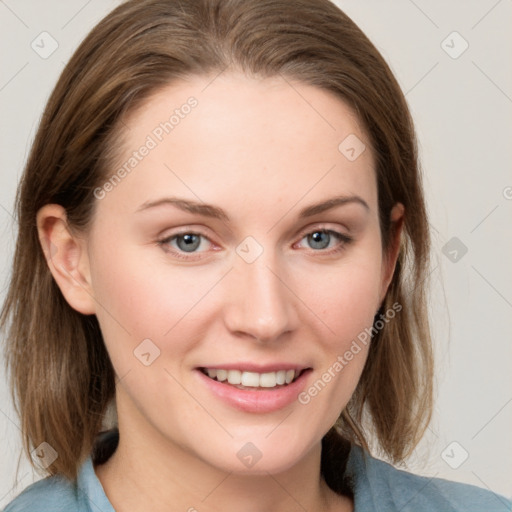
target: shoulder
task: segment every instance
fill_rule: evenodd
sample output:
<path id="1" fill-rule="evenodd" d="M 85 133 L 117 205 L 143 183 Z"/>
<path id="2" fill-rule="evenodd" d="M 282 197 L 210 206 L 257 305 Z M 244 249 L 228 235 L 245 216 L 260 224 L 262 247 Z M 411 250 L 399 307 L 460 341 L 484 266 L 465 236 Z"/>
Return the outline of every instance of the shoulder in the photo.
<path id="1" fill-rule="evenodd" d="M 118 440 L 118 431 L 105 431 L 98 435 L 93 451 L 80 466 L 76 482 L 71 481 L 60 475 L 51 476 L 30 485 L 8 504 L 2 512 L 91 512 L 91 510 L 100 510 L 104 512 L 115 512 L 104 492 L 103 488 L 95 473 L 93 462 L 98 463 L 104 462 L 116 448 Z"/>
<path id="2" fill-rule="evenodd" d="M 357 509 L 372 511 L 431 512 L 435 511 L 452 512 L 510 512 L 512 508 L 512 501 L 500 495 L 473 485 L 459 483 L 439 478 L 419 476 L 396 468 L 390 464 L 373 457 L 359 447 L 355 445 L 351 450 L 348 469 L 354 482 L 354 497 Z"/>
<path id="3" fill-rule="evenodd" d="M 85 510 L 81 506 L 76 487 L 68 480 L 60 476 L 51 476 L 38 481 L 30 485 L 25 489 L 14 499 L 7 506 L 3 512 L 72 512 Z"/>

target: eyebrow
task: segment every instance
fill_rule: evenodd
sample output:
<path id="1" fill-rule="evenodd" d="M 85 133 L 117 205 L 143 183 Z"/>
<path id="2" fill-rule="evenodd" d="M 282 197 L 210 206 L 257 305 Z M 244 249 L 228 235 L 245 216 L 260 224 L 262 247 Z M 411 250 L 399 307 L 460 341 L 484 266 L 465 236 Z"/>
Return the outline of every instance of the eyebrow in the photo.
<path id="1" fill-rule="evenodd" d="M 140 206 L 135 212 L 139 212 L 158 207 L 165 206 L 174 206 L 184 211 L 229 222 L 229 217 L 224 210 L 216 206 L 200 202 L 173 197 L 166 197 L 152 201 L 147 201 Z M 331 209 L 335 207 L 354 203 L 362 205 L 368 212 L 370 209 L 366 201 L 358 196 L 336 196 L 321 202 L 316 203 L 301 209 L 297 218 L 301 219 L 313 216 Z"/>

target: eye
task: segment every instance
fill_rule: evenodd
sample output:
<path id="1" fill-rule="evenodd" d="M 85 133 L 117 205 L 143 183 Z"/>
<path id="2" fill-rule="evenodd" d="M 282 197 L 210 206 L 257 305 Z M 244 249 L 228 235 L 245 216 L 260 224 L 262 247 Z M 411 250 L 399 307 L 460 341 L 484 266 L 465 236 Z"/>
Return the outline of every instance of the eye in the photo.
<path id="1" fill-rule="evenodd" d="M 204 248 L 205 242 L 207 246 L 213 244 L 206 235 L 198 232 L 190 231 L 184 231 L 158 240 L 158 244 L 165 252 L 169 253 L 178 258 L 189 260 L 197 259 L 201 253 L 208 251 L 208 247 Z M 315 230 L 307 232 L 302 236 L 301 241 L 305 240 L 315 252 L 320 252 L 326 254 L 334 254 L 344 249 L 353 239 L 350 237 L 334 230 L 320 228 Z M 202 247 L 205 250 L 197 250 Z"/>
<path id="2" fill-rule="evenodd" d="M 170 252 L 177 257 L 187 259 L 191 259 L 187 254 L 193 255 L 199 252 L 206 252 L 204 251 L 198 251 L 197 248 L 204 246 L 203 240 L 207 240 L 211 246 L 211 241 L 204 235 L 200 233 L 189 231 L 191 232 L 184 232 L 167 237 L 158 241 L 158 243 L 166 252 Z"/>
<path id="3" fill-rule="evenodd" d="M 315 252 L 320 252 L 335 253 L 343 249 L 346 245 L 352 241 L 352 238 L 346 235 L 330 229 L 317 229 L 305 234 L 301 240 L 306 240 L 311 248 L 315 249 Z M 334 250 L 325 250 L 333 247 L 330 242 L 336 242 L 337 239 L 338 243 L 334 245 Z"/>

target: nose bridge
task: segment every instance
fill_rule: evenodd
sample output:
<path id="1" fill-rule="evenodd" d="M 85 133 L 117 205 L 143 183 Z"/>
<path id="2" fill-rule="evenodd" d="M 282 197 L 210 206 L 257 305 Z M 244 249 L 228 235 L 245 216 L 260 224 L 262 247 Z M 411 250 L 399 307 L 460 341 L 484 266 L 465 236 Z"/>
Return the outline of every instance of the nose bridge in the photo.
<path id="1" fill-rule="evenodd" d="M 263 341 L 270 341 L 277 338 L 283 333 L 293 328 L 296 320 L 293 296 L 285 284 L 286 280 L 280 266 L 271 250 L 264 250 L 262 254 L 254 261 L 250 263 L 237 256 L 234 271 L 231 277 L 233 281 L 230 287 L 229 300 L 230 305 L 226 319 L 229 329 L 234 332 L 241 332 Z"/>

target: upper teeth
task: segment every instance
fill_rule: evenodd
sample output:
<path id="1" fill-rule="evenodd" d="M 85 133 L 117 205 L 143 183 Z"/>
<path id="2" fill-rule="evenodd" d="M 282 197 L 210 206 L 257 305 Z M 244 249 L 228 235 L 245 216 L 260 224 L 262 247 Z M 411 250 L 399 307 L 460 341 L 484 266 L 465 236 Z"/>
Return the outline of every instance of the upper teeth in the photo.
<path id="1" fill-rule="evenodd" d="M 279 385 L 287 384 L 291 383 L 300 372 L 299 370 L 281 370 L 276 372 L 260 373 L 236 370 L 214 369 L 205 369 L 210 378 L 216 378 L 218 381 L 222 382 L 227 380 L 230 384 L 247 386 L 252 387 L 263 387 L 270 388 Z"/>

